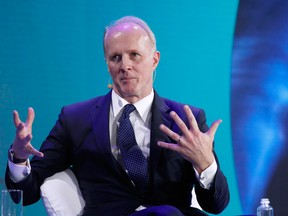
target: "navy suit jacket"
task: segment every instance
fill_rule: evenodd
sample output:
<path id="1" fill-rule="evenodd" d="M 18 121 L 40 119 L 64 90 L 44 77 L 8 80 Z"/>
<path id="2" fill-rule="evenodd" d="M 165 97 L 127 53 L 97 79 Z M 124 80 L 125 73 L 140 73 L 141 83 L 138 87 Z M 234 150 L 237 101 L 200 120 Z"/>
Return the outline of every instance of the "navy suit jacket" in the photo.
<path id="1" fill-rule="evenodd" d="M 183 104 L 159 97 L 156 91 L 152 106 L 151 131 L 150 154 L 149 162 L 151 177 L 148 192 L 144 195 L 140 195 L 121 166 L 112 154 L 109 135 L 109 113 L 111 101 L 111 91 L 106 95 L 83 102 L 67 106 L 63 108 L 55 125 L 39 150 L 45 154 L 44 158 L 33 157 L 31 161 L 32 172 L 26 179 L 16 184 L 11 181 L 6 170 L 6 184 L 8 188 L 18 188 L 24 190 L 24 205 L 32 204 L 40 199 L 40 187 L 44 180 L 55 173 L 66 169 L 71 166 L 79 182 L 79 185 L 85 201 L 85 215 L 127 215 L 141 205 L 159 205 L 167 204 L 175 206 L 188 215 L 192 215 L 191 200 L 191 191 L 194 186 L 198 201 L 205 211 L 212 213 L 219 213 L 226 207 L 229 201 L 229 191 L 227 181 L 221 170 L 216 156 L 218 167 L 216 175 L 210 190 L 203 189 L 195 177 L 195 173 L 191 163 L 184 159 L 177 153 L 157 146 L 157 141 L 176 142 L 160 131 L 159 126 L 162 123 L 181 135 L 181 132 L 169 114 L 173 110 L 188 124 L 186 116 L 183 110 Z M 204 111 L 195 107 L 191 108 L 201 131 L 206 132 L 208 128 Z"/>

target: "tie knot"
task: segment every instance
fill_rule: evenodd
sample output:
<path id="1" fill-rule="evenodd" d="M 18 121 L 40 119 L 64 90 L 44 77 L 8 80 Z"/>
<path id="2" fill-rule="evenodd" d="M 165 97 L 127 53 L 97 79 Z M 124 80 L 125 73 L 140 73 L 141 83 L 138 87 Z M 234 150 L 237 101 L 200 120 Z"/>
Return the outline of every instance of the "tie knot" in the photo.
<path id="1" fill-rule="evenodd" d="M 130 116 L 128 115 L 136 109 L 134 105 L 132 104 L 128 104 L 126 105 L 125 106 L 122 114 L 122 118 L 126 118 Z"/>

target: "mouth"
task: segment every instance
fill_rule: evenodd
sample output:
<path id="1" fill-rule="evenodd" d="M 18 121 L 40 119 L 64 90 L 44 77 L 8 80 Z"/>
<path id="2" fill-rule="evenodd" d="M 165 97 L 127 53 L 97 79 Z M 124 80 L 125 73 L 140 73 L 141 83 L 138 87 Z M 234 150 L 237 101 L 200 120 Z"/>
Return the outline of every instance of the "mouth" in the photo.
<path id="1" fill-rule="evenodd" d="M 136 79 L 133 77 L 125 77 L 121 78 L 121 81 L 130 81 Z"/>

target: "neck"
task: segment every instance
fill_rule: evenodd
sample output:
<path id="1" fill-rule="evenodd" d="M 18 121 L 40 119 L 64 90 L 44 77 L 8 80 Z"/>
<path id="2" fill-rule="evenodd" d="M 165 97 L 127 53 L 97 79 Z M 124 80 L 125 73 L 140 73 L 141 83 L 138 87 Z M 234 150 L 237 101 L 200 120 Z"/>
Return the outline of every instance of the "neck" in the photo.
<path id="1" fill-rule="evenodd" d="M 119 96 L 128 102 L 132 104 L 136 104 L 135 103 L 149 95 L 151 93 L 152 89 L 148 92 L 147 93 L 142 95 L 132 94 L 119 94 L 119 92 L 117 90 L 113 89 Z"/>

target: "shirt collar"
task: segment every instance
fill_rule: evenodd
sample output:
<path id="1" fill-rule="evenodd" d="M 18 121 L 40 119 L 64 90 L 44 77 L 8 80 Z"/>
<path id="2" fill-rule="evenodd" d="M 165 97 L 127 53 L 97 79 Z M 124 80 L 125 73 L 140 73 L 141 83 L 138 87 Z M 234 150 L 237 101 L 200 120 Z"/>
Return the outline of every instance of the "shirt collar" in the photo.
<path id="1" fill-rule="evenodd" d="M 145 97 L 133 104 L 136 108 L 143 121 L 146 121 L 148 115 L 151 108 L 154 97 L 154 93 L 153 88 L 151 92 L 151 93 Z M 113 90 L 112 91 L 112 109 L 114 118 L 118 115 L 122 108 L 127 104 L 130 104 L 126 100 L 122 98 Z"/>

